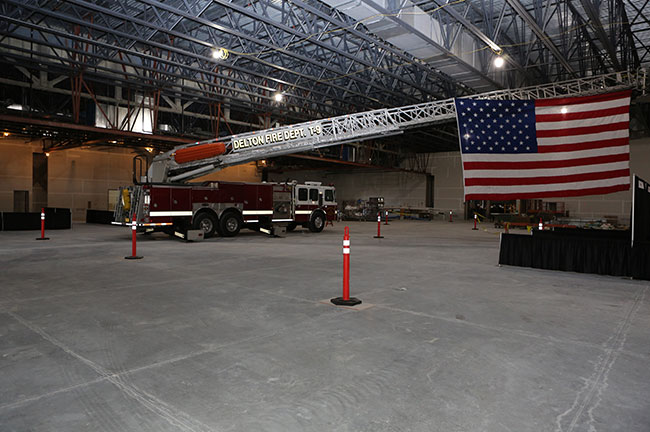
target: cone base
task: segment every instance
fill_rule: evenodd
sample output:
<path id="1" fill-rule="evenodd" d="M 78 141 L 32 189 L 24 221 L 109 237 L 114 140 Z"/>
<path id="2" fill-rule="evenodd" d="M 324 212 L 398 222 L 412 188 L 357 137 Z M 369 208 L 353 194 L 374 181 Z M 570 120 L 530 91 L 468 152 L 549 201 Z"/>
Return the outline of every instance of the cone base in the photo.
<path id="1" fill-rule="evenodd" d="M 472 230 L 478 230 L 478 228 L 472 228 Z"/>
<path id="2" fill-rule="evenodd" d="M 373 238 L 384 238 L 384 236 L 373 236 Z"/>
<path id="3" fill-rule="evenodd" d="M 39 237 L 41 238 L 36 238 L 36 240 L 48 240 L 51 238 L 45 237 Z"/>
<path id="4" fill-rule="evenodd" d="M 359 299 L 354 297 L 351 297 L 347 300 L 343 299 L 343 297 L 336 297 L 338 298 L 333 298 L 329 301 L 335 305 L 342 306 L 354 306 L 362 303 L 363 302 Z"/>
<path id="5" fill-rule="evenodd" d="M 124 257 L 124 259 L 133 260 L 137 259 L 141 259 L 144 257 L 142 256 L 128 256 Z"/>

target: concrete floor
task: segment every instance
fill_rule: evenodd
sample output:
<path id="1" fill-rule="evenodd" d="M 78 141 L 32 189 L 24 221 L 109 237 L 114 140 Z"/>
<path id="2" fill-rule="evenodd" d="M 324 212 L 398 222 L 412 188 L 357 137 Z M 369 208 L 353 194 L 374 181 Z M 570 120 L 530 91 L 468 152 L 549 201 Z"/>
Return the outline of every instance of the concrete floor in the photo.
<path id="1" fill-rule="evenodd" d="M 348 223 L 352 233 L 352 294 L 365 301 L 359 310 L 337 308 L 322 301 L 341 294 L 342 222 L 318 235 L 298 230 L 284 238 L 271 238 L 247 231 L 232 239 L 217 238 L 193 244 L 179 242 L 161 234 L 141 239 L 138 246 L 144 260 L 128 261 L 122 257 L 130 253 L 129 230 L 121 227 L 77 225 L 70 231 L 49 231 L 50 242 L 34 242 L 36 232 L 0 232 L 0 431 L 375 431 L 650 431 L 650 310 L 647 281 L 497 266 L 499 236 L 492 229 L 472 231 L 469 223 L 402 221 L 383 227 L 384 240 L 373 239 L 376 223 Z"/>

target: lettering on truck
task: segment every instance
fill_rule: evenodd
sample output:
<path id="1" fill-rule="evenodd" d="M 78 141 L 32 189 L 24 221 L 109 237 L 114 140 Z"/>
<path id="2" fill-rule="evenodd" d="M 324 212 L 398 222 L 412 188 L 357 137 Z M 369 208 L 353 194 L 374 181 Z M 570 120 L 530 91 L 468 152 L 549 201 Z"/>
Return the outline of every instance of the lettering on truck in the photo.
<path id="1" fill-rule="evenodd" d="M 320 125 L 316 124 L 317 125 L 306 126 L 281 130 L 251 136 L 232 140 L 232 146 L 233 150 L 239 150 L 264 145 L 290 141 L 302 138 L 307 138 L 313 136 L 319 135 L 322 133 L 322 129 Z"/>

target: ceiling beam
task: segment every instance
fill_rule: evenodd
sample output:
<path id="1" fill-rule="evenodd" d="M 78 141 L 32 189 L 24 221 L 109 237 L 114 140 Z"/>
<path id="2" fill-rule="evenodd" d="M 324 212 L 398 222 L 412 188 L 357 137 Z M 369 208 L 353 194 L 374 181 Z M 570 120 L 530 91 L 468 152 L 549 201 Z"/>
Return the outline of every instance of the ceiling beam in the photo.
<path id="1" fill-rule="evenodd" d="M 583 7 L 589 18 L 590 27 L 594 30 L 597 37 L 603 46 L 609 57 L 611 63 L 617 72 L 621 70 L 621 66 L 616 56 L 616 49 L 613 47 L 603 26 L 597 9 L 591 1 L 592 0 L 579 0 Z M 571 2 L 571 0 L 566 1 Z"/>
<path id="2" fill-rule="evenodd" d="M 515 12 L 527 23 L 531 30 L 544 45 L 562 65 L 566 71 L 575 77 L 577 76 L 576 72 L 571 66 L 565 57 L 554 44 L 549 36 L 539 25 L 522 4 L 517 0 L 505 0 Z"/>

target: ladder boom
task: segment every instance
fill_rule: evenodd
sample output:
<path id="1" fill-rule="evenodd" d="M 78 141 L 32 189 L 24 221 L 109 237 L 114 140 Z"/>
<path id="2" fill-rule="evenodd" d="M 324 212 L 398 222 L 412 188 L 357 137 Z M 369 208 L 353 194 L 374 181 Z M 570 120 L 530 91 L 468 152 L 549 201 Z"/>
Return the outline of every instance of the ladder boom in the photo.
<path id="1" fill-rule="evenodd" d="M 454 98 L 394 108 L 379 109 L 240 134 L 179 146 L 154 158 L 148 173 L 148 180 L 152 182 L 178 182 L 187 181 L 226 167 L 262 159 L 310 150 L 345 143 L 398 134 L 409 128 L 419 127 L 452 119 L 456 116 Z M 508 89 L 467 96 L 473 99 L 537 99 L 581 95 L 632 88 L 645 90 L 646 69 L 632 72 L 621 72 L 517 89 Z M 225 154 L 178 164 L 174 158 L 176 152 L 183 149 L 217 142 L 225 143 Z"/>

